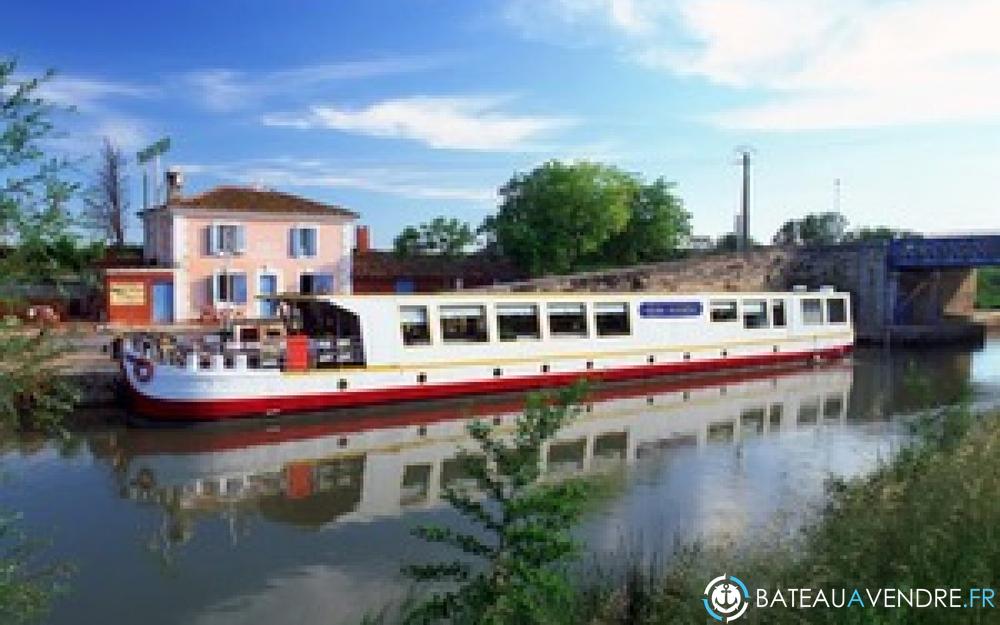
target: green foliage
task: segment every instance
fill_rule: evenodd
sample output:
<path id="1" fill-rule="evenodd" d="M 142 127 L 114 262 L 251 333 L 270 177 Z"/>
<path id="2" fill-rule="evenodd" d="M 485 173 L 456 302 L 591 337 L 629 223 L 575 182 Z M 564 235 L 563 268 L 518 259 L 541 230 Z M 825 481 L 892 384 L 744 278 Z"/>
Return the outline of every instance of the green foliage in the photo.
<path id="1" fill-rule="evenodd" d="M 675 185 L 660 178 L 650 184 L 639 184 L 630 202 L 631 215 L 624 229 L 607 240 L 602 250 L 600 261 L 623 265 L 659 261 L 677 257 L 682 244 L 691 233 L 690 214 L 683 207 L 683 203 L 674 191 Z"/>
<path id="2" fill-rule="evenodd" d="M 70 350 L 63 342 L 50 336 L 43 331 L 13 327 L 0 327 L 0 431 L 40 431 L 49 433 L 64 434 L 62 423 L 64 418 L 73 408 L 80 399 L 80 392 L 76 385 L 61 375 L 60 359 Z"/>
<path id="3" fill-rule="evenodd" d="M 481 230 L 494 240 L 501 252 L 530 274 L 565 273 L 581 267 L 599 257 L 610 238 L 623 232 L 630 221 L 632 199 L 639 187 L 633 177 L 613 167 L 584 161 L 568 164 L 554 160 L 545 163 L 526 174 L 516 174 L 500 190 L 500 206 L 496 215 L 487 218 Z"/>
<path id="4" fill-rule="evenodd" d="M 70 571 L 64 566 L 43 565 L 37 561 L 40 544 L 29 540 L 18 527 L 17 518 L 11 515 L 0 513 L 0 623 L 24 623 L 41 619 L 47 612 L 52 596 L 62 590 L 62 582 Z"/>
<path id="5" fill-rule="evenodd" d="M 448 257 L 454 257 L 463 253 L 475 243 L 475 234 L 470 225 L 455 218 L 436 217 L 432 221 L 415 226 L 408 226 L 394 239 L 394 251 L 401 256 L 412 256 L 420 254 L 436 254 Z"/>
<path id="6" fill-rule="evenodd" d="M 834 212 L 810 214 L 801 219 L 795 219 L 786 221 L 774 236 L 773 242 L 778 245 L 825 245 L 839 243 L 843 238 L 848 222 L 842 214 Z"/>
<path id="7" fill-rule="evenodd" d="M 405 621 L 410 624 L 441 622 L 455 623 L 516 624 L 550 623 L 570 609 L 574 593 L 562 565 L 577 553 L 577 545 L 569 532 L 580 516 L 588 493 L 583 481 L 574 479 L 547 484 L 542 477 L 541 446 L 578 413 L 572 405 L 581 398 L 584 390 L 580 385 L 560 391 L 553 402 L 550 395 L 532 395 L 510 441 L 499 438 L 490 426 L 477 421 L 468 428 L 480 451 L 463 455 L 467 471 L 477 482 L 478 492 L 448 487 L 443 497 L 477 528 L 468 534 L 445 527 L 420 527 L 414 534 L 428 541 L 458 548 L 466 557 L 451 562 L 410 566 L 404 571 L 415 580 L 449 587 L 434 594 L 408 611 Z"/>
<path id="8" fill-rule="evenodd" d="M 15 79 L 16 62 L 0 59 L 0 216 L 3 238 L 8 247 L 0 259 L 0 293 L 8 300 L 18 296 L 18 287 L 26 283 L 59 283 L 66 273 L 81 270 L 93 262 L 90 254 L 100 252 L 97 248 L 80 250 L 75 239 L 68 232 L 70 221 L 65 205 L 76 187 L 59 177 L 67 162 L 45 156 L 42 141 L 54 133 L 51 118 L 54 108 L 38 95 L 39 87 L 52 73 L 33 79 Z M 61 417 L 71 409 L 77 398 L 77 391 L 58 375 L 57 364 L 65 349 L 46 333 L 4 324 L 0 331 L 0 428 L 57 430 Z"/>
<path id="9" fill-rule="evenodd" d="M 976 307 L 982 309 L 1000 309 L 1000 267 L 982 267 L 977 270 L 977 286 Z"/>

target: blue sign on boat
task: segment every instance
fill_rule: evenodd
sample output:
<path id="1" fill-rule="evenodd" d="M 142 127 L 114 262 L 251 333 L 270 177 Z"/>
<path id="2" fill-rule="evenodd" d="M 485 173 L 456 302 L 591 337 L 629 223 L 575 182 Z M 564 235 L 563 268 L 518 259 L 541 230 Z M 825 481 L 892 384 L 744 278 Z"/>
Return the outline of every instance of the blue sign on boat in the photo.
<path id="1" fill-rule="evenodd" d="M 696 317 L 701 315 L 703 307 L 701 301 L 668 301 L 666 302 L 644 302 L 640 303 L 639 310 L 640 316 L 644 318 L 675 318 Z"/>

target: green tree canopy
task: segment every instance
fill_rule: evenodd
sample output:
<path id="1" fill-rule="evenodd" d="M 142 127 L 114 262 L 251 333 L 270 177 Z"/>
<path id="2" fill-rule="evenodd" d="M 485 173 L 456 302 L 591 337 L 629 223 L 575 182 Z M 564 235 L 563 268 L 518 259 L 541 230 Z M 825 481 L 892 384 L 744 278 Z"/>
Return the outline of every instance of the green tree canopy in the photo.
<path id="1" fill-rule="evenodd" d="M 674 184 L 660 178 L 649 184 L 640 184 L 630 200 L 630 217 L 625 229 L 609 238 L 602 250 L 603 261 L 621 265 L 666 260 L 677 256 L 682 245 L 691 234 L 690 215 L 683 207 L 683 203 L 674 191 Z"/>
<path id="2" fill-rule="evenodd" d="M 800 219 L 794 219 L 786 221 L 774 236 L 773 243 L 780 245 L 826 245 L 840 242 L 843 238 L 848 223 L 846 218 L 838 212 L 811 213 Z"/>
<path id="3" fill-rule="evenodd" d="M 404 256 L 409 256 L 421 254 L 437 254 L 450 257 L 456 256 L 465 252 L 475 243 L 476 237 L 474 232 L 469 224 L 455 218 L 436 217 L 431 221 L 415 226 L 408 226 L 394 239 L 394 248 L 397 254 Z"/>
<path id="4" fill-rule="evenodd" d="M 582 161 L 569 164 L 554 160 L 543 164 L 527 174 L 516 174 L 500 190 L 500 206 L 496 215 L 487 218 L 481 229 L 502 252 L 530 274 L 563 273 L 588 267 L 646 261 L 668 257 L 689 232 L 689 216 L 673 193 L 672 185 L 662 180 L 646 185 L 639 177 L 604 164 Z"/>

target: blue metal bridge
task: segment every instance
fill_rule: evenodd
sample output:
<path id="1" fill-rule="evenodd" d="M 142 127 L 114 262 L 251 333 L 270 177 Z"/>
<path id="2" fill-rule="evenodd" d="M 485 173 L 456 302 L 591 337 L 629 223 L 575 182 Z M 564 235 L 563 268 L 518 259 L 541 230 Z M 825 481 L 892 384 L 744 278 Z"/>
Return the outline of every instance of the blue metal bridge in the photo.
<path id="1" fill-rule="evenodd" d="M 894 240 L 890 243 L 887 259 L 889 268 L 899 270 L 918 269 L 970 268 L 982 266 L 1000 265 L 1000 235 L 975 235 L 951 237 L 914 238 Z"/>

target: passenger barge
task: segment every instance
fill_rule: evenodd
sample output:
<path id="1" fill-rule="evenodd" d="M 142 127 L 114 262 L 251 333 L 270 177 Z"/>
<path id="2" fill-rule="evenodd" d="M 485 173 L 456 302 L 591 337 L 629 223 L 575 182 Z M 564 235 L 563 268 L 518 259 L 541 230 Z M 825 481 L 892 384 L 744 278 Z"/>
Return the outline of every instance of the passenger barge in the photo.
<path id="1" fill-rule="evenodd" d="M 819 292 L 682 294 L 624 293 L 499 293 L 463 292 L 429 295 L 276 295 L 280 320 L 233 321 L 222 331 L 190 335 L 133 335 L 124 341 L 122 365 L 135 414 L 146 418 L 178 422 L 206 421 L 248 416 L 268 416 L 342 407 L 566 385 L 581 378 L 608 380 L 742 368 L 797 361 L 839 358 L 851 351 L 854 339 L 848 294 L 822 288 Z"/>

